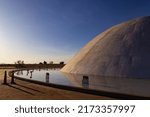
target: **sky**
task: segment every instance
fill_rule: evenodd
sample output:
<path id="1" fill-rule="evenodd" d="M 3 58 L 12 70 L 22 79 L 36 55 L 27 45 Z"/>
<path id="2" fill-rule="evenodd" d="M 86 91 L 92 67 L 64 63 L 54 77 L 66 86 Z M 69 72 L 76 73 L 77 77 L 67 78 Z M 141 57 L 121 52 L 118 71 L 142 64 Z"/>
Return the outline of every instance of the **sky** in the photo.
<path id="1" fill-rule="evenodd" d="M 146 16 L 150 15 L 150 0 L 0 0 L 0 63 L 13 63 L 19 60 L 24 60 L 25 63 L 37 63 L 45 61 L 53 61 L 56 63 L 62 61 L 67 62 L 87 43 L 93 38 L 100 33 L 112 26 L 125 21 L 139 17 Z"/>

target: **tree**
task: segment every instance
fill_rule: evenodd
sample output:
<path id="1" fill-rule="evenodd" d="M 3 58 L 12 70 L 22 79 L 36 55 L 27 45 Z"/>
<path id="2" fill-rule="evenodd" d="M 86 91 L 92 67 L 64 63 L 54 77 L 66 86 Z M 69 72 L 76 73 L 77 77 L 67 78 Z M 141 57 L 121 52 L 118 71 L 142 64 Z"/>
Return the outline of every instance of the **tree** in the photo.
<path id="1" fill-rule="evenodd" d="M 24 64 L 24 61 L 21 61 L 21 64 Z"/>
<path id="2" fill-rule="evenodd" d="M 62 65 L 65 63 L 62 61 L 59 63 Z"/>
<path id="3" fill-rule="evenodd" d="M 53 61 L 50 61 L 49 64 L 53 64 Z"/>
<path id="4" fill-rule="evenodd" d="M 15 62 L 16 67 L 18 68 L 25 67 L 24 65 L 24 61 L 22 60 L 17 60 L 17 62 Z"/>
<path id="5" fill-rule="evenodd" d="M 46 60 L 45 62 L 44 60 L 43 64 L 47 64 Z"/>
<path id="6" fill-rule="evenodd" d="M 43 64 L 41 61 L 39 64 Z"/>
<path id="7" fill-rule="evenodd" d="M 18 59 L 17 64 L 21 64 L 21 60 L 19 60 Z"/>

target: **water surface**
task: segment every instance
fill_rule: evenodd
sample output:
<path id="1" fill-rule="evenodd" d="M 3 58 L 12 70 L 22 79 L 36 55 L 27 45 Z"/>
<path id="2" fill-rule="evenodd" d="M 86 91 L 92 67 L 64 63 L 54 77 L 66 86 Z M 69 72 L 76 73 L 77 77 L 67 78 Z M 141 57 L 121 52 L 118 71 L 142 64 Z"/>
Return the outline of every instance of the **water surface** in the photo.
<path id="1" fill-rule="evenodd" d="M 146 79 L 125 78 L 111 77 L 104 77 L 92 75 L 88 75 L 88 79 L 87 77 L 86 79 L 87 75 L 77 74 L 69 74 L 60 72 L 60 70 L 58 69 L 47 69 L 43 70 L 29 70 L 19 71 L 15 73 L 15 75 L 20 77 L 33 80 L 37 80 L 43 82 L 58 84 L 70 86 L 72 86 L 86 88 L 97 90 L 101 90 L 105 91 L 114 92 L 120 93 L 129 94 L 140 96 L 146 96 L 150 97 L 150 80 Z M 49 75 L 49 77 L 46 76 L 46 73 L 50 74 Z"/>

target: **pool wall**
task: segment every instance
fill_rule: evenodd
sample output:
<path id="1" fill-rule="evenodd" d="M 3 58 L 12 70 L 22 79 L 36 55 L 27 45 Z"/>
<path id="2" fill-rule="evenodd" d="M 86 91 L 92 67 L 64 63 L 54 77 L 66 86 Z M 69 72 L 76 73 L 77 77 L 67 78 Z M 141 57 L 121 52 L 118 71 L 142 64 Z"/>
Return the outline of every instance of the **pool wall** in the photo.
<path id="1" fill-rule="evenodd" d="M 92 94 L 101 96 L 105 96 L 117 99 L 128 99 L 132 100 L 130 99 L 134 100 L 132 99 L 136 100 L 139 99 L 137 100 L 141 99 L 143 100 L 146 99 L 150 99 L 150 97 L 139 96 L 126 94 L 113 92 L 106 91 L 96 90 L 84 88 L 76 87 L 72 86 L 68 86 L 57 84 L 42 82 L 34 80 L 27 79 L 20 77 L 14 75 L 15 80 L 16 79 L 32 83 L 42 85 L 51 87 L 61 89 L 72 91 L 74 91 L 88 94 Z M 9 76 L 11 77 L 13 76 L 12 74 L 20 70 L 15 70 L 10 72 L 9 71 Z"/>

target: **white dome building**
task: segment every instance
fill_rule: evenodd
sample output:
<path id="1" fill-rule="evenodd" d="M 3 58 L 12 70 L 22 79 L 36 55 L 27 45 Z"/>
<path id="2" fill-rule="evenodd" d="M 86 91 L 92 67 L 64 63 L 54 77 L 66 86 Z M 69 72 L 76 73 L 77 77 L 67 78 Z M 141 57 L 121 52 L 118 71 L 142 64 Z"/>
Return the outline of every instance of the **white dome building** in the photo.
<path id="1" fill-rule="evenodd" d="M 61 71 L 63 72 L 70 73 L 80 74 L 95 75 L 103 76 L 122 77 L 139 78 L 150 79 L 150 16 L 139 18 L 132 20 L 116 25 L 110 28 L 104 32 L 100 34 L 93 39 L 79 51 L 79 53 L 74 56 L 68 63 L 68 64 L 63 67 Z"/>

